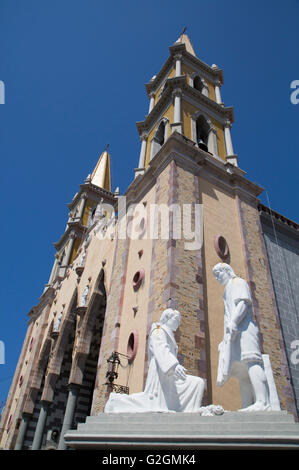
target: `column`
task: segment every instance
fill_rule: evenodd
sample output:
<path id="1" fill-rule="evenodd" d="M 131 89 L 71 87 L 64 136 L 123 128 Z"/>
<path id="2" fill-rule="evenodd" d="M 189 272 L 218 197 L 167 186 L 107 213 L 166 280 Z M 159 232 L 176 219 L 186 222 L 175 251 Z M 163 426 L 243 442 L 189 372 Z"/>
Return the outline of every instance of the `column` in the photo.
<path id="1" fill-rule="evenodd" d="M 234 155 L 233 145 L 232 144 L 231 133 L 230 131 L 231 125 L 230 121 L 226 121 L 224 128 L 224 132 L 226 148 L 226 152 L 227 156 L 231 156 Z"/>
<path id="2" fill-rule="evenodd" d="M 84 193 L 81 198 L 81 200 L 78 216 L 77 216 L 80 221 L 81 221 L 81 219 L 83 215 L 84 208 L 86 199 L 87 199 L 87 195 L 88 194 Z"/>
<path id="3" fill-rule="evenodd" d="M 30 415 L 25 413 L 23 413 L 18 435 L 15 446 L 14 450 L 22 450 L 23 445 L 26 432 L 28 424 L 30 419 Z"/>
<path id="4" fill-rule="evenodd" d="M 58 276 L 62 278 L 63 278 L 66 272 L 66 269 L 69 263 L 74 242 L 75 237 L 75 233 L 71 233 L 69 238 L 69 242 L 67 248 L 67 250 L 62 260 L 61 261 L 61 265 L 58 271 Z"/>
<path id="5" fill-rule="evenodd" d="M 58 262 L 57 255 L 55 255 L 55 259 L 51 273 L 48 283 L 48 285 L 51 285 L 53 281 L 55 278 L 55 276 L 57 268 Z"/>
<path id="6" fill-rule="evenodd" d="M 48 410 L 50 403 L 46 402 L 41 402 L 41 408 L 36 428 L 32 445 L 32 450 L 39 450 L 41 446 L 42 442 L 43 434 L 48 412 Z"/>
<path id="7" fill-rule="evenodd" d="M 217 81 L 215 85 L 215 93 L 216 101 L 218 104 L 222 104 L 222 101 L 220 91 L 220 85 L 221 85 L 219 81 Z"/>
<path id="8" fill-rule="evenodd" d="M 213 127 L 211 127 L 208 137 L 208 149 L 214 156 L 218 156 L 218 152 L 217 137 L 217 133 L 215 128 Z"/>
<path id="9" fill-rule="evenodd" d="M 147 144 L 147 136 L 143 135 L 141 137 L 141 148 L 140 152 L 139 163 L 138 168 L 140 169 L 145 167 L 146 148 Z"/>
<path id="10" fill-rule="evenodd" d="M 174 56 L 175 62 L 176 77 L 181 76 L 181 63 L 182 55 L 180 54 L 178 54 Z"/>
<path id="11" fill-rule="evenodd" d="M 181 113 L 181 101 L 182 91 L 179 89 L 177 89 L 173 91 L 174 103 L 174 121 L 172 125 L 171 124 L 172 130 L 172 132 L 177 131 L 180 133 L 182 133 Z"/>
<path id="12" fill-rule="evenodd" d="M 154 107 L 155 101 L 155 94 L 153 91 L 152 94 L 151 92 L 149 96 L 150 98 L 149 110 L 148 114 L 150 114 L 150 113 Z"/>
<path id="13" fill-rule="evenodd" d="M 230 121 L 226 121 L 224 128 L 224 132 L 226 148 L 226 161 L 237 167 L 238 167 L 238 157 L 234 153 L 231 136 L 231 132 L 230 131 L 231 125 Z"/>
<path id="14" fill-rule="evenodd" d="M 70 234 L 70 239 L 68 244 L 67 251 L 65 256 L 65 260 L 63 260 L 63 264 L 64 266 L 68 266 L 70 259 L 73 246 L 75 238 L 75 234 L 73 233 Z"/>
<path id="15" fill-rule="evenodd" d="M 76 385 L 70 385 L 69 387 L 69 391 L 67 403 L 62 428 L 59 441 L 58 450 L 64 450 L 68 447 L 67 446 L 64 440 L 64 435 L 65 435 L 67 431 L 71 429 L 76 405 L 77 397 L 79 393 L 80 387 Z"/>

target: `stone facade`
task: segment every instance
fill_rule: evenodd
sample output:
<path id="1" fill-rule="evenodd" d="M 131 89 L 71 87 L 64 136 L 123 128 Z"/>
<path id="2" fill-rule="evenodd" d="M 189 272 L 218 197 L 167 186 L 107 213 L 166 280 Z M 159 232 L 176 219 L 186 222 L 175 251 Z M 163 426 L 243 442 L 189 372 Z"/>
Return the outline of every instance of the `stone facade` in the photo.
<path id="1" fill-rule="evenodd" d="M 289 380 L 295 395 L 297 412 L 299 417 L 299 354 L 294 350 L 299 349 L 299 292 L 298 288 L 299 268 L 298 225 L 279 215 L 271 212 L 268 208 L 260 205 L 261 225 L 265 242 L 278 312 L 279 322 L 281 326 L 282 336 L 282 340 L 286 354 L 286 359 L 290 373 Z M 286 398 L 292 396 L 289 386 L 283 389 Z"/>
<path id="2" fill-rule="evenodd" d="M 262 351 L 269 354 L 281 407 L 297 416 L 295 399 L 298 395 L 298 366 L 291 363 L 290 342 L 297 339 L 292 333 L 298 330 L 298 296 L 295 291 L 298 271 L 293 243 L 284 236 L 280 238 L 284 256 L 290 269 L 283 283 L 280 262 L 276 256 L 272 233 L 268 225 L 263 234 L 260 221 L 258 196 L 263 189 L 246 179 L 245 174 L 236 164 L 236 155 L 225 155 L 225 137 L 230 139 L 227 129 L 233 118 L 233 110 L 215 102 L 214 88 L 222 82 L 222 70 L 207 66 L 188 51 L 182 40 L 170 48 L 171 55 L 155 79 L 146 85 L 149 95 L 157 93 L 166 82 L 165 87 L 145 121 L 136 124 L 140 135 L 148 137 L 156 133 L 167 108 L 168 138 L 155 147 L 156 154 L 143 146 L 143 164 L 125 193 L 126 209 L 118 211 L 119 194 L 110 192 L 110 175 L 103 175 L 103 181 L 109 181 L 108 187 L 98 187 L 89 176 L 69 205 L 70 215 L 65 232 L 55 245 L 57 252 L 50 279 L 38 304 L 30 313 L 27 334 L 1 422 L 1 449 L 45 448 L 47 435 L 54 429 L 61 433 L 58 448 L 66 448 L 62 432 L 85 420 L 86 416 L 102 412 L 112 387 L 107 384 L 107 360 L 113 352 L 119 352 L 121 361 L 114 385 L 128 387 L 130 393 L 142 392 L 147 374 L 147 340 L 151 324 L 159 319 L 166 306 L 176 307 L 183 315 L 176 337 L 179 349 L 179 359 L 189 373 L 207 379 L 203 404 L 218 404 L 229 410 L 238 410 L 241 406 L 238 382 L 233 378 L 223 387 L 216 387 L 218 345 L 223 336 L 223 290 L 212 274 L 212 267 L 222 260 L 232 265 L 234 271 L 248 282 L 252 292 L 254 316 L 260 328 Z M 209 133 L 221 140 L 221 156 L 199 146 L 195 135 L 188 133 L 196 124 L 184 107 L 188 101 L 206 121 Z M 172 73 L 179 52 L 190 69 L 208 80 L 210 98 L 191 86 L 188 77 Z M 229 249 L 223 258 L 214 241 L 222 236 Z M 136 225 L 128 211 L 138 206 L 144 214 Z M 61 313 L 62 319 L 58 332 L 53 332 L 53 325 Z M 181 121 L 172 122 L 175 114 L 177 118 L 182 104 Z M 285 296 L 286 286 L 291 289 L 293 296 Z M 167 236 L 163 232 L 167 220 L 169 224 Z M 104 210 L 102 203 L 110 204 L 109 210 Z M 187 244 L 193 241 L 199 242 L 191 248 Z M 150 230 L 159 227 L 155 235 Z"/>

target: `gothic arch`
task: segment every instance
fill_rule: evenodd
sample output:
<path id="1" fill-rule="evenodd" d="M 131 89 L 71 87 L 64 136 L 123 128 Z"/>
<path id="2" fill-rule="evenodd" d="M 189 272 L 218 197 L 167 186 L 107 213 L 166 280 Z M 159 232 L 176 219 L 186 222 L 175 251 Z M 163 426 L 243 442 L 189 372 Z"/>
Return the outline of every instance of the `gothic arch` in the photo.
<path id="1" fill-rule="evenodd" d="M 95 327 L 100 331 L 104 319 L 106 304 L 106 300 L 105 275 L 103 267 L 99 274 L 89 301 L 89 304 L 86 312 L 83 318 L 80 329 L 80 335 L 77 340 L 77 344 L 75 345 L 71 372 L 70 374 L 69 383 L 81 385 L 82 383 L 86 359 L 90 353 L 91 345 L 95 332 Z M 101 338 L 99 338 L 99 345 L 101 341 Z"/>
<path id="2" fill-rule="evenodd" d="M 59 335 L 56 343 L 52 350 L 51 355 L 48 366 L 47 371 L 44 388 L 42 396 L 42 400 L 45 400 L 51 402 L 53 398 L 56 380 L 57 380 L 60 374 L 63 360 L 66 349 L 69 343 L 69 339 L 75 326 L 76 321 L 75 310 L 77 306 L 77 299 L 78 297 L 77 288 L 76 288 L 71 299 L 66 315 L 62 322 L 60 329 Z"/>

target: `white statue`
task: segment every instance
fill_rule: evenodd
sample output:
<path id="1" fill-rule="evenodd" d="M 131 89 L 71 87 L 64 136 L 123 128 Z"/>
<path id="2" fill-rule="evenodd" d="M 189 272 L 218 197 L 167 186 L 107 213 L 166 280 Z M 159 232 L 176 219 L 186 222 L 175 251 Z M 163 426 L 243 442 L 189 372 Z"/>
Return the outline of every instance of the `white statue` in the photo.
<path id="1" fill-rule="evenodd" d="M 77 267 L 83 267 L 85 258 L 86 256 L 86 252 L 84 247 L 83 250 L 79 259 L 79 261 Z"/>
<path id="2" fill-rule="evenodd" d="M 57 332 L 59 332 L 59 330 L 63 314 L 61 313 L 63 312 L 59 313 L 55 321 L 53 326 L 53 330 L 52 331 L 56 333 Z"/>
<path id="3" fill-rule="evenodd" d="M 89 285 L 86 285 L 85 289 L 84 289 L 80 299 L 80 307 L 85 307 L 86 305 L 87 298 L 89 290 Z"/>
<path id="4" fill-rule="evenodd" d="M 220 284 L 225 286 L 223 298 L 224 302 L 224 337 L 218 348 L 219 352 L 219 361 L 218 368 L 217 385 L 221 386 L 227 381 L 230 376 L 234 376 L 239 379 L 242 404 L 242 409 L 239 411 L 251 411 L 270 410 L 269 392 L 267 380 L 263 366 L 263 361 L 259 343 L 259 331 L 257 326 L 252 317 L 252 303 L 250 291 L 247 282 L 243 279 L 236 276 L 231 266 L 225 263 L 219 263 L 213 267 L 213 273 L 215 277 Z"/>
<path id="5" fill-rule="evenodd" d="M 96 220 L 101 219 L 105 217 L 105 211 L 103 206 L 104 204 L 104 199 L 102 198 L 101 197 L 100 202 L 97 206 L 95 214 L 95 218 Z"/>
<path id="6" fill-rule="evenodd" d="M 178 311 L 168 308 L 163 312 L 159 322 L 152 324 L 148 344 L 148 348 L 149 368 L 144 392 L 127 395 L 111 393 L 108 401 L 105 407 L 105 413 L 170 412 L 196 412 L 209 415 L 214 414 L 222 414 L 224 410 L 220 407 L 201 407 L 201 403 L 205 386 L 205 382 L 202 378 L 195 376 L 187 375 L 186 370 L 179 362 L 177 358 L 178 348 L 174 337 L 174 333 L 180 325 L 181 316 Z"/>

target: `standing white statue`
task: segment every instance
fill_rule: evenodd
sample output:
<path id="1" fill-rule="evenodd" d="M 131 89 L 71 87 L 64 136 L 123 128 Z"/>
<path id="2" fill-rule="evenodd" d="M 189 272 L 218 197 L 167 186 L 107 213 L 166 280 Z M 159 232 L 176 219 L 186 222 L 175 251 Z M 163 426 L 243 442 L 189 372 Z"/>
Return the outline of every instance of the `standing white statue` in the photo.
<path id="1" fill-rule="evenodd" d="M 80 307 L 85 307 L 86 305 L 87 298 L 89 290 L 89 285 L 86 285 L 85 289 L 84 289 L 80 299 Z"/>
<path id="2" fill-rule="evenodd" d="M 84 247 L 81 255 L 79 259 L 79 261 L 77 267 L 83 267 L 85 258 L 86 256 L 86 251 Z"/>
<path id="3" fill-rule="evenodd" d="M 60 331 L 59 330 L 63 314 L 61 313 L 63 312 L 59 313 L 55 321 L 53 326 L 53 330 L 52 331 L 56 333 Z"/>
<path id="4" fill-rule="evenodd" d="M 219 263 L 213 267 L 213 273 L 218 282 L 225 287 L 223 298 L 224 302 L 224 337 L 218 348 L 219 354 L 217 385 L 222 387 L 231 375 L 239 379 L 242 404 L 242 409 L 239 411 L 251 411 L 270 410 L 269 391 L 267 380 L 263 366 L 263 361 L 259 343 L 259 331 L 257 326 L 252 317 L 252 301 L 250 291 L 247 282 L 243 279 L 235 275 L 231 266 L 225 263 Z"/>
<path id="5" fill-rule="evenodd" d="M 180 325 L 181 316 L 178 311 L 168 308 L 162 314 L 159 322 L 152 323 L 148 344 L 148 348 L 149 368 L 145 388 L 143 392 L 127 395 L 115 393 L 111 393 L 108 401 L 105 407 L 105 413 L 170 412 L 198 412 L 202 414 L 223 414 L 223 407 L 215 407 L 212 405 L 208 407 L 201 407 L 202 399 L 205 387 L 205 381 L 200 377 L 185 374 L 186 370 L 179 362 L 177 358 L 178 347 L 174 337 L 174 333 Z"/>

